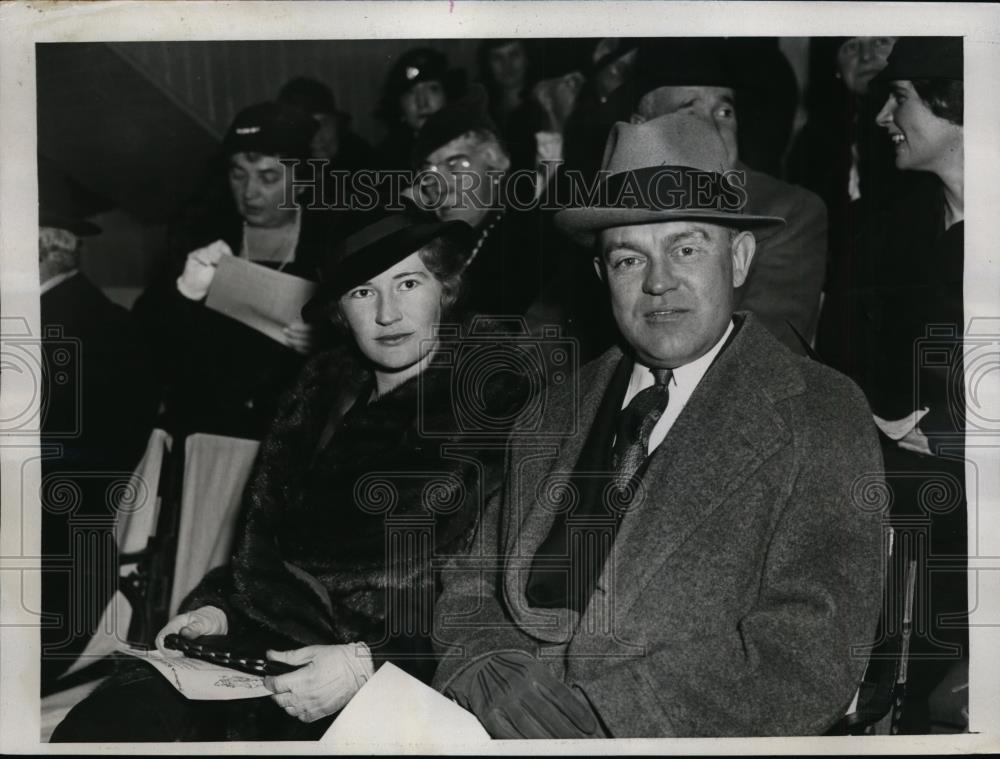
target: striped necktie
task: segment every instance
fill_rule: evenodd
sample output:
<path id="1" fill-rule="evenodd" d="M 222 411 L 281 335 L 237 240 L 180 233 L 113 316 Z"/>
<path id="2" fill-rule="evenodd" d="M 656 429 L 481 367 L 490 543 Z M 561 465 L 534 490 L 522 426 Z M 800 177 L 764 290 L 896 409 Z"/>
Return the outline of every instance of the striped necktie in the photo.
<path id="1" fill-rule="evenodd" d="M 661 416 L 669 401 L 669 383 L 672 377 L 672 369 L 651 369 L 655 382 L 653 386 L 644 389 L 635 395 L 626 408 L 620 413 L 614 450 L 613 463 L 615 470 L 615 487 L 619 490 L 625 490 L 646 459 L 650 434 Z"/>

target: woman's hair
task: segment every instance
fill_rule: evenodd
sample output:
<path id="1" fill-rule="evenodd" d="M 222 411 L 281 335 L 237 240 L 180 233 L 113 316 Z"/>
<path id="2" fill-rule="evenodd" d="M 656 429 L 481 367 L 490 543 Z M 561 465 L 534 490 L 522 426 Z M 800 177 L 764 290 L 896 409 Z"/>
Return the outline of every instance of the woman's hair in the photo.
<path id="1" fill-rule="evenodd" d="M 442 320 L 446 321 L 453 315 L 453 311 L 460 298 L 462 286 L 462 279 L 467 253 L 462 246 L 445 236 L 434 239 L 418 251 L 420 259 L 432 274 L 442 285 Z"/>
<path id="2" fill-rule="evenodd" d="M 911 83 L 915 91 L 935 115 L 959 126 L 963 126 L 964 87 L 962 81 L 947 79 L 913 79 Z"/>

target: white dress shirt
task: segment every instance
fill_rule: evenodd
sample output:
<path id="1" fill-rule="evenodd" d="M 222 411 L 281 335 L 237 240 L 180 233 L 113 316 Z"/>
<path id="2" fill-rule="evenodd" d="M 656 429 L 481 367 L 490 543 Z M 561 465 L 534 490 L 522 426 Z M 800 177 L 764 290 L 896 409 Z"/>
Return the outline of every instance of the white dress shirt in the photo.
<path id="1" fill-rule="evenodd" d="M 663 441 L 711 364 L 720 351 L 734 328 L 734 324 L 731 320 L 726 331 L 713 347 L 701 357 L 685 365 L 673 369 L 672 377 L 668 383 L 669 391 L 669 401 L 666 408 L 650 434 L 647 451 L 648 455 Z M 622 405 L 622 410 L 628 405 L 637 393 L 655 383 L 651 369 L 637 362 L 633 368 L 628 388 Z"/>
<path id="2" fill-rule="evenodd" d="M 40 285 L 39 295 L 42 295 L 54 288 L 58 285 L 72 277 L 78 273 L 79 269 L 72 269 L 72 270 L 53 276 Z"/>

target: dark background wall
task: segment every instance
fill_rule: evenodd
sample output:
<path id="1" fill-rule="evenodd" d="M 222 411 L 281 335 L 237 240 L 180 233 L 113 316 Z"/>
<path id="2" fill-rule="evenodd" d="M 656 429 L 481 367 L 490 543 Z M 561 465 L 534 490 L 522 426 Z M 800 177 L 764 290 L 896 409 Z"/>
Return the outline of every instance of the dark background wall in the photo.
<path id="1" fill-rule="evenodd" d="M 430 46 L 447 53 L 452 63 L 474 75 L 476 39 L 428 41 L 392 40 L 109 43 L 37 44 L 38 150 L 86 188 L 106 199 L 105 210 L 95 218 L 105 233 L 87 241 L 84 270 L 115 299 L 129 306 L 156 270 L 164 254 L 165 223 L 196 187 L 233 116 L 244 106 L 273 98 L 283 83 L 299 74 L 317 78 L 332 87 L 340 109 L 351 114 L 355 129 L 373 144 L 384 133 L 374 114 L 383 79 L 394 58 L 415 45 Z"/>
<path id="2" fill-rule="evenodd" d="M 234 114 L 245 106 L 275 97 L 282 84 L 300 74 L 322 80 L 332 88 L 340 109 L 352 115 L 354 129 L 374 145 L 384 132 L 374 113 L 386 71 L 401 53 L 417 45 L 437 48 L 448 55 L 453 66 L 464 68 L 470 80 L 476 78 L 476 39 L 445 40 L 324 40 L 201 42 L 49 43 L 36 45 L 38 150 L 90 192 L 106 199 L 96 219 L 105 233 L 87 241 L 84 271 L 113 298 L 128 307 L 151 278 L 164 258 L 165 224 L 194 191 Z M 795 68 L 800 88 L 805 78 L 806 38 L 782 38 L 781 47 Z"/>

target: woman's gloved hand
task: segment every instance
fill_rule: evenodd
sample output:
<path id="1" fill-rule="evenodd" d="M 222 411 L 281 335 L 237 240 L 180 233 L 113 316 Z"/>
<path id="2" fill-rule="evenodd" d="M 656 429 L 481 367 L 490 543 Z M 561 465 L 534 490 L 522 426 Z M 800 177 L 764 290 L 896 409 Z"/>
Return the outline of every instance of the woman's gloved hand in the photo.
<path id="1" fill-rule="evenodd" d="M 206 246 L 195 250 L 188 254 L 183 272 L 177 281 L 177 289 L 184 297 L 194 300 L 200 300 L 205 297 L 214 278 L 219 261 L 226 255 L 233 255 L 228 245 L 223 240 L 218 240 Z"/>
<path id="2" fill-rule="evenodd" d="M 228 621 L 224 611 L 214 606 L 204 606 L 195 610 L 177 615 L 167 622 L 157 635 L 155 641 L 156 648 L 163 655 L 172 657 L 183 656 L 182 652 L 164 647 L 164 641 L 167 635 L 176 633 L 186 638 L 191 639 L 206 635 L 225 635 L 228 631 Z"/>
<path id="3" fill-rule="evenodd" d="M 525 653 L 502 652 L 477 660 L 459 674 L 444 693 L 475 714 L 493 738 L 508 739 L 536 738 L 563 739 L 604 737 L 597 718 L 583 695 L 562 682 L 542 663 Z"/>
<path id="4" fill-rule="evenodd" d="M 289 651 L 267 651 L 268 660 L 294 665 L 306 665 L 295 671 L 274 677 L 265 677 L 264 685 L 275 694 L 271 698 L 291 716 L 308 723 L 339 712 L 374 673 L 370 652 L 364 642 L 344 645 L 315 645 Z"/>

